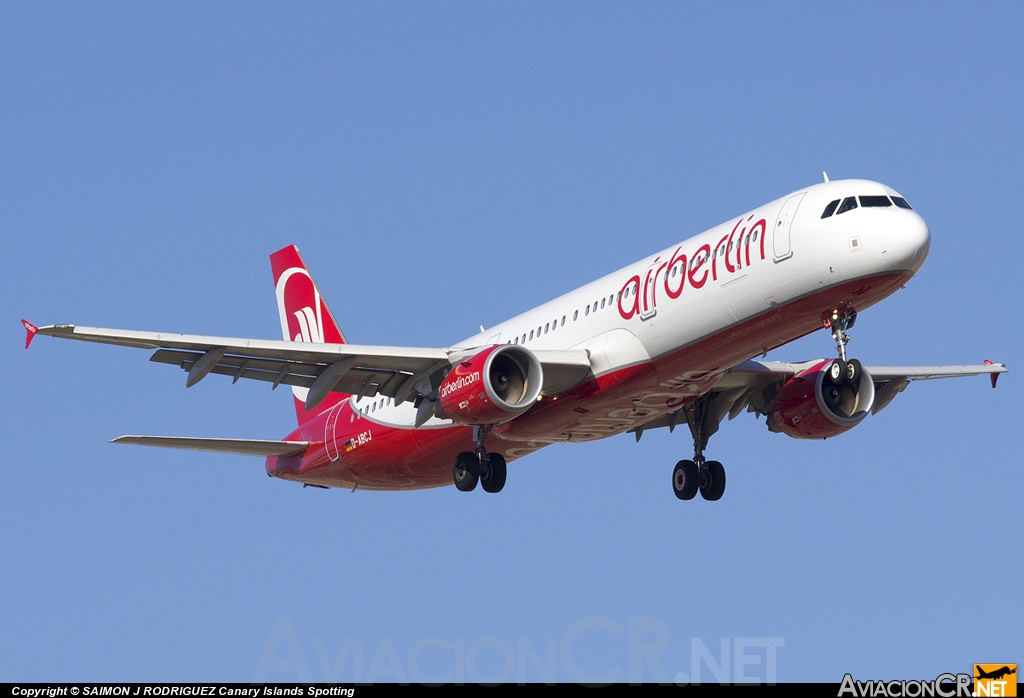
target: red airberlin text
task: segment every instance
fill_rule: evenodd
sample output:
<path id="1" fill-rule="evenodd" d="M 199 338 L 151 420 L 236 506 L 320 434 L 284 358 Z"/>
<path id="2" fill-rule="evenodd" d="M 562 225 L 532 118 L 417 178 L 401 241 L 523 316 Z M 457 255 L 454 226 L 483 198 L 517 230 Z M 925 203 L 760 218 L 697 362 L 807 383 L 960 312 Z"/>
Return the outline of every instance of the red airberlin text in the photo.
<path id="1" fill-rule="evenodd" d="M 722 237 L 713 248 L 705 243 L 688 257 L 679 246 L 668 261 L 662 261 L 660 256 L 655 259 L 642 278 L 639 274 L 632 276 L 621 289 L 618 296 L 618 309 L 621 317 L 628 320 L 638 314 L 644 320 L 654 315 L 658 301 L 659 281 L 666 297 L 673 300 L 680 297 L 687 283 L 695 289 L 701 289 L 710 280 L 715 281 L 751 265 L 751 243 L 754 247 L 755 261 L 759 252 L 761 261 L 765 259 L 765 241 L 766 221 L 762 218 L 750 225 L 752 214 L 745 221 L 741 218 L 729 234 Z"/>

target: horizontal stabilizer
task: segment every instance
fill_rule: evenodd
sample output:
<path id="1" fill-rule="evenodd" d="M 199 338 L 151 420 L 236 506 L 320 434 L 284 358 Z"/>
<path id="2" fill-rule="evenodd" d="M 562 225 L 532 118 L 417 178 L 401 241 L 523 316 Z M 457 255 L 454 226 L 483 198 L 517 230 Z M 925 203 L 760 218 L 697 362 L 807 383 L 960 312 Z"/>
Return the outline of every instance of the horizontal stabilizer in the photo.
<path id="1" fill-rule="evenodd" d="M 305 441 L 285 441 L 241 439 L 127 435 L 113 439 L 110 443 L 115 443 L 228 453 L 266 457 L 271 456 L 289 456 L 301 454 L 309 444 Z"/>

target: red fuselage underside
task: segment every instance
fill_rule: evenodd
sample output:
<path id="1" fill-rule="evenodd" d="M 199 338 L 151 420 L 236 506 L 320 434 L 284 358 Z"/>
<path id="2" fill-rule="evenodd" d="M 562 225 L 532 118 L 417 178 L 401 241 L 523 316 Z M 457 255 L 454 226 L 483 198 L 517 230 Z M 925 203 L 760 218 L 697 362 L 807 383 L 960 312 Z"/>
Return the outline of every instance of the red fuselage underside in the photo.
<path id="1" fill-rule="evenodd" d="M 874 276 L 825 289 L 771 310 L 648 362 L 615 370 L 593 378 L 559 397 L 542 399 L 525 414 L 494 431 L 487 443 L 488 450 L 502 453 L 510 462 L 554 442 L 578 442 L 603 438 L 625 432 L 675 410 L 712 388 L 726 369 L 821 328 L 821 313 L 833 308 L 865 309 L 897 291 L 913 274 L 902 272 Z M 301 426 L 287 438 L 311 442 L 304 455 L 286 458 L 268 457 L 267 472 L 276 477 L 324 486 L 389 490 L 440 487 L 452 484 L 452 468 L 457 453 L 474 450 L 471 426 L 414 429 L 392 427 L 356 415 L 347 401 L 337 407 L 338 413 L 327 412 Z M 340 446 L 330 459 L 325 442 L 327 420 L 333 414 L 334 442 Z M 345 441 L 356 444 L 346 451 Z"/>

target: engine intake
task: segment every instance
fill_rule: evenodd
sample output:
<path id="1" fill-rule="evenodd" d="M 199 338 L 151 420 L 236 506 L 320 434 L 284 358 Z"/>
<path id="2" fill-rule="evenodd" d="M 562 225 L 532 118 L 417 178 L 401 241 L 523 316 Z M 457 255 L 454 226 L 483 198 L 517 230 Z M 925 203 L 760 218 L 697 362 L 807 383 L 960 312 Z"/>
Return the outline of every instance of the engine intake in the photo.
<path id="1" fill-rule="evenodd" d="M 439 406 L 444 415 L 458 423 L 469 425 L 493 425 L 508 422 L 524 412 L 538 399 L 543 381 L 543 370 L 537 357 L 524 347 L 513 345 L 496 345 L 485 349 L 468 359 L 457 364 L 446 377 L 439 387 Z"/>
<path id="2" fill-rule="evenodd" d="M 874 381 L 867 370 L 861 369 L 852 384 L 844 374 L 835 380 L 830 370 L 835 362 L 831 360 L 824 360 L 788 380 L 781 388 L 772 405 L 773 431 L 779 431 L 794 438 L 807 439 L 825 439 L 845 432 L 862 422 L 873 406 L 875 394 Z"/>

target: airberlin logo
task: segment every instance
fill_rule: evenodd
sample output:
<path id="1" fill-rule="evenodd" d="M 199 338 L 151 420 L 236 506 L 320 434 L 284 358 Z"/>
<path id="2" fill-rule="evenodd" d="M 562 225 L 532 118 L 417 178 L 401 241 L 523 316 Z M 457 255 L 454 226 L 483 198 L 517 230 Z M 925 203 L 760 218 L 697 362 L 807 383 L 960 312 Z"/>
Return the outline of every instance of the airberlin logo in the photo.
<path id="1" fill-rule="evenodd" d="M 472 384 L 480 380 L 480 372 L 477 371 L 467 375 L 459 377 L 450 383 L 445 384 L 442 388 L 440 394 L 441 398 L 446 397 L 452 393 Z"/>
<path id="2" fill-rule="evenodd" d="M 678 246 L 669 260 L 663 262 L 660 254 L 649 267 L 643 277 L 635 275 L 624 284 L 618 296 L 618 310 L 622 318 L 628 320 L 637 315 L 645 321 L 656 314 L 659 286 L 669 299 L 673 300 L 681 296 L 687 283 L 694 289 L 701 289 L 710 280 L 715 281 L 751 265 L 751 245 L 756 261 L 758 252 L 761 260 L 765 260 L 765 240 L 766 222 L 763 218 L 751 223 L 755 216 L 751 215 L 745 220 L 741 217 L 730 233 L 722 237 L 713 248 L 708 244 L 704 244 L 688 256 Z"/>
<path id="3" fill-rule="evenodd" d="M 323 343 L 323 339 L 322 328 L 319 323 L 312 308 L 307 306 L 301 310 L 293 313 L 299 323 L 300 329 L 299 333 L 292 339 L 295 341 Z"/>
<path id="4" fill-rule="evenodd" d="M 282 273 L 275 287 L 284 339 L 297 342 L 324 343 L 322 304 L 316 287 L 307 271 L 301 267 L 292 267 Z M 295 332 L 289 325 L 289 315 L 295 318 Z M 299 306 L 300 310 L 289 310 Z M 296 280 L 289 284 L 294 276 Z"/>

